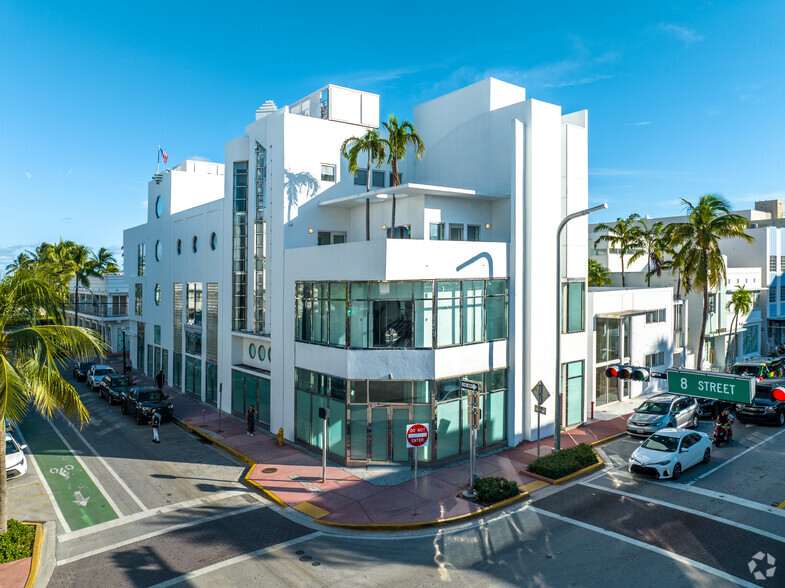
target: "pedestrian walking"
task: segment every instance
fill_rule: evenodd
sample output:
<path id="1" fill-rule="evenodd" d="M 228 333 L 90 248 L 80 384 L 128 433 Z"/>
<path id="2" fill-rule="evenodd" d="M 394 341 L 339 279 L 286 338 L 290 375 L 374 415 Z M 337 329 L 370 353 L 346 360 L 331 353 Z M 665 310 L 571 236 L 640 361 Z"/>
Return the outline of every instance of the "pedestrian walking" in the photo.
<path id="1" fill-rule="evenodd" d="M 161 369 L 155 377 L 155 384 L 157 388 L 161 391 L 165 383 L 165 376 L 162 369 Z"/>
<path id="2" fill-rule="evenodd" d="M 247 435 L 254 437 L 255 423 L 255 415 L 257 411 L 255 410 L 254 405 L 250 405 L 250 406 L 246 414 L 247 431 Z"/>
<path id="3" fill-rule="evenodd" d="M 152 428 L 153 432 L 153 436 L 152 443 L 160 443 L 159 433 L 159 429 L 161 422 L 161 417 L 158 409 L 154 409 L 152 415 L 151 419 L 149 422 Z"/>

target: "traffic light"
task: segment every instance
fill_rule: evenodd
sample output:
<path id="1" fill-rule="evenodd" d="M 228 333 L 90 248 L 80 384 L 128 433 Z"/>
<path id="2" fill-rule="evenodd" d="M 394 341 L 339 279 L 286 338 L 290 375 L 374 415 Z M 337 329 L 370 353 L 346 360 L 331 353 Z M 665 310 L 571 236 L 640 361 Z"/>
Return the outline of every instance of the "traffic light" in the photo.
<path id="1" fill-rule="evenodd" d="M 647 382 L 650 380 L 651 374 L 649 370 L 645 368 L 637 366 L 619 365 L 611 365 L 605 370 L 605 375 L 610 378 L 614 377 L 625 380 L 630 380 L 640 382 Z"/>

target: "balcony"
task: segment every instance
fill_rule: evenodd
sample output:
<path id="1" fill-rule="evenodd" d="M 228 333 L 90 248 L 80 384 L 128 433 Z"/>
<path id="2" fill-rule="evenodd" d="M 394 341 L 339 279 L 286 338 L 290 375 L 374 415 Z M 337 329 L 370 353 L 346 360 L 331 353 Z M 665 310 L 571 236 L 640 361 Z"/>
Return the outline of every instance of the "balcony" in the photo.
<path id="1" fill-rule="evenodd" d="M 124 318 L 128 316 L 128 304 L 113 305 L 109 303 L 87 302 L 81 302 L 77 304 L 70 303 L 66 306 L 66 310 L 84 316 L 90 316 L 98 318 Z"/>

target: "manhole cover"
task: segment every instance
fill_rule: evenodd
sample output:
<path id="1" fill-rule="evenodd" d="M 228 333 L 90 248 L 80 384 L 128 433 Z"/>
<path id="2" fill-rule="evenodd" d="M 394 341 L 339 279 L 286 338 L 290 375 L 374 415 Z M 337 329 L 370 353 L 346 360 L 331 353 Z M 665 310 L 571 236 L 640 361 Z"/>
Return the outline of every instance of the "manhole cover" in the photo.
<path id="1" fill-rule="evenodd" d="M 318 562 L 314 562 L 313 561 L 312 566 L 320 566 L 321 564 L 321 562 L 320 562 L 316 561 Z"/>
<path id="2" fill-rule="evenodd" d="M 271 467 L 267 468 L 262 469 L 262 473 L 269 474 L 277 472 L 277 468 Z"/>
<path id="3" fill-rule="evenodd" d="M 304 555 L 300 557 L 299 560 L 305 562 L 309 561 L 313 558 L 312 557 L 307 555 Z"/>
<path id="4" fill-rule="evenodd" d="M 297 556 L 298 555 L 300 555 L 304 554 L 304 550 L 300 550 L 296 551 Z"/>

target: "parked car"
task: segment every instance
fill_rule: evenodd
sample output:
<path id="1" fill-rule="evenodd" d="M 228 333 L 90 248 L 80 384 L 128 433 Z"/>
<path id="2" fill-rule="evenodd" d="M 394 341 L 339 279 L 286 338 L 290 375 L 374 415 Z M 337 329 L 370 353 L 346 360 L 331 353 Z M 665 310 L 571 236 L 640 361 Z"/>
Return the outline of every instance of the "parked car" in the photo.
<path id="1" fill-rule="evenodd" d="M 24 475 L 27 471 L 27 462 L 24 453 L 25 445 L 19 445 L 11 433 L 5 432 L 5 439 L 6 467 L 6 478 L 9 479 Z"/>
<path id="2" fill-rule="evenodd" d="M 107 375 L 112 375 L 116 373 L 112 366 L 97 364 L 90 368 L 87 376 L 86 383 L 93 391 L 97 390 L 102 379 Z"/>
<path id="3" fill-rule="evenodd" d="M 664 428 L 649 436 L 632 454 L 628 463 L 629 472 L 660 478 L 669 478 L 676 480 L 680 477 L 683 471 L 699 463 L 709 464 L 711 457 L 711 441 L 706 433 L 674 428 Z"/>
<path id="4" fill-rule="evenodd" d="M 73 377 L 78 381 L 86 381 L 87 376 L 88 372 L 95 364 L 95 362 L 77 362 L 74 367 L 73 372 Z"/>
<path id="5" fill-rule="evenodd" d="M 774 424 L 780 426 L 785 425 L 785 401 L 781 401 L 774 398 L 773 391 L 776 388 L 785 390 L 785 378 L 773 378 L 756 384 L 755 391 L 751 404 L 736 404 L 735 410 L 737 419 L 741 422 L 753 421 Z"/>
<path id="6" fill-rule="evenodd" d="M 134 386 L 134 382 L 129 376 L 113 374 L 104 376 L 100 382 L 98 390 L 100 398 L 106 398 L 110 405 L 117 403 L 121 404 L 125 395 L 130 388 Z"/>
<path id="7" fill-rule="evenodd" d="M 734 404 L 729 402 L 708 398 L 697 398 L 698 404 L 699 417 L 715 419 L 727 408 L 734 410 Z"/>
<path id="8" fill-rule="evenodd" d="M 735 375 L 750 376 L 754 377 L 759 381 L 771 378 L 777 378 L 785 375 L 785 363 L 782 358 L 759 357 L 761 358 L 751 358 L 735 363 L 730 372 Z"/>
<path id="9" fill-rule="evenodd" d="M 173 413 L 173 404 L 168 400 L 168 395 L 164 395 L 157 387 L 149 386 L 131 387 L 123 400 L 122 409 L 122 414 L 132 414 L 135 418 L 137 424 L 142 424 L 148 422 L 151 417 L 153 409 L 158 409 L 163 420 L 171 420 Z"/>
<path id="10" fill-rule="evenodd" d="M 665 427 L 688 427 L 695 428 L 699 425 L 698 404 L 697 400 L 692 397 L 664 393 L 656 395 L 643 402 L 628 419 L 626 427 L 627 433 L 633 435 L 643 435 L 647 436 Z"/>

